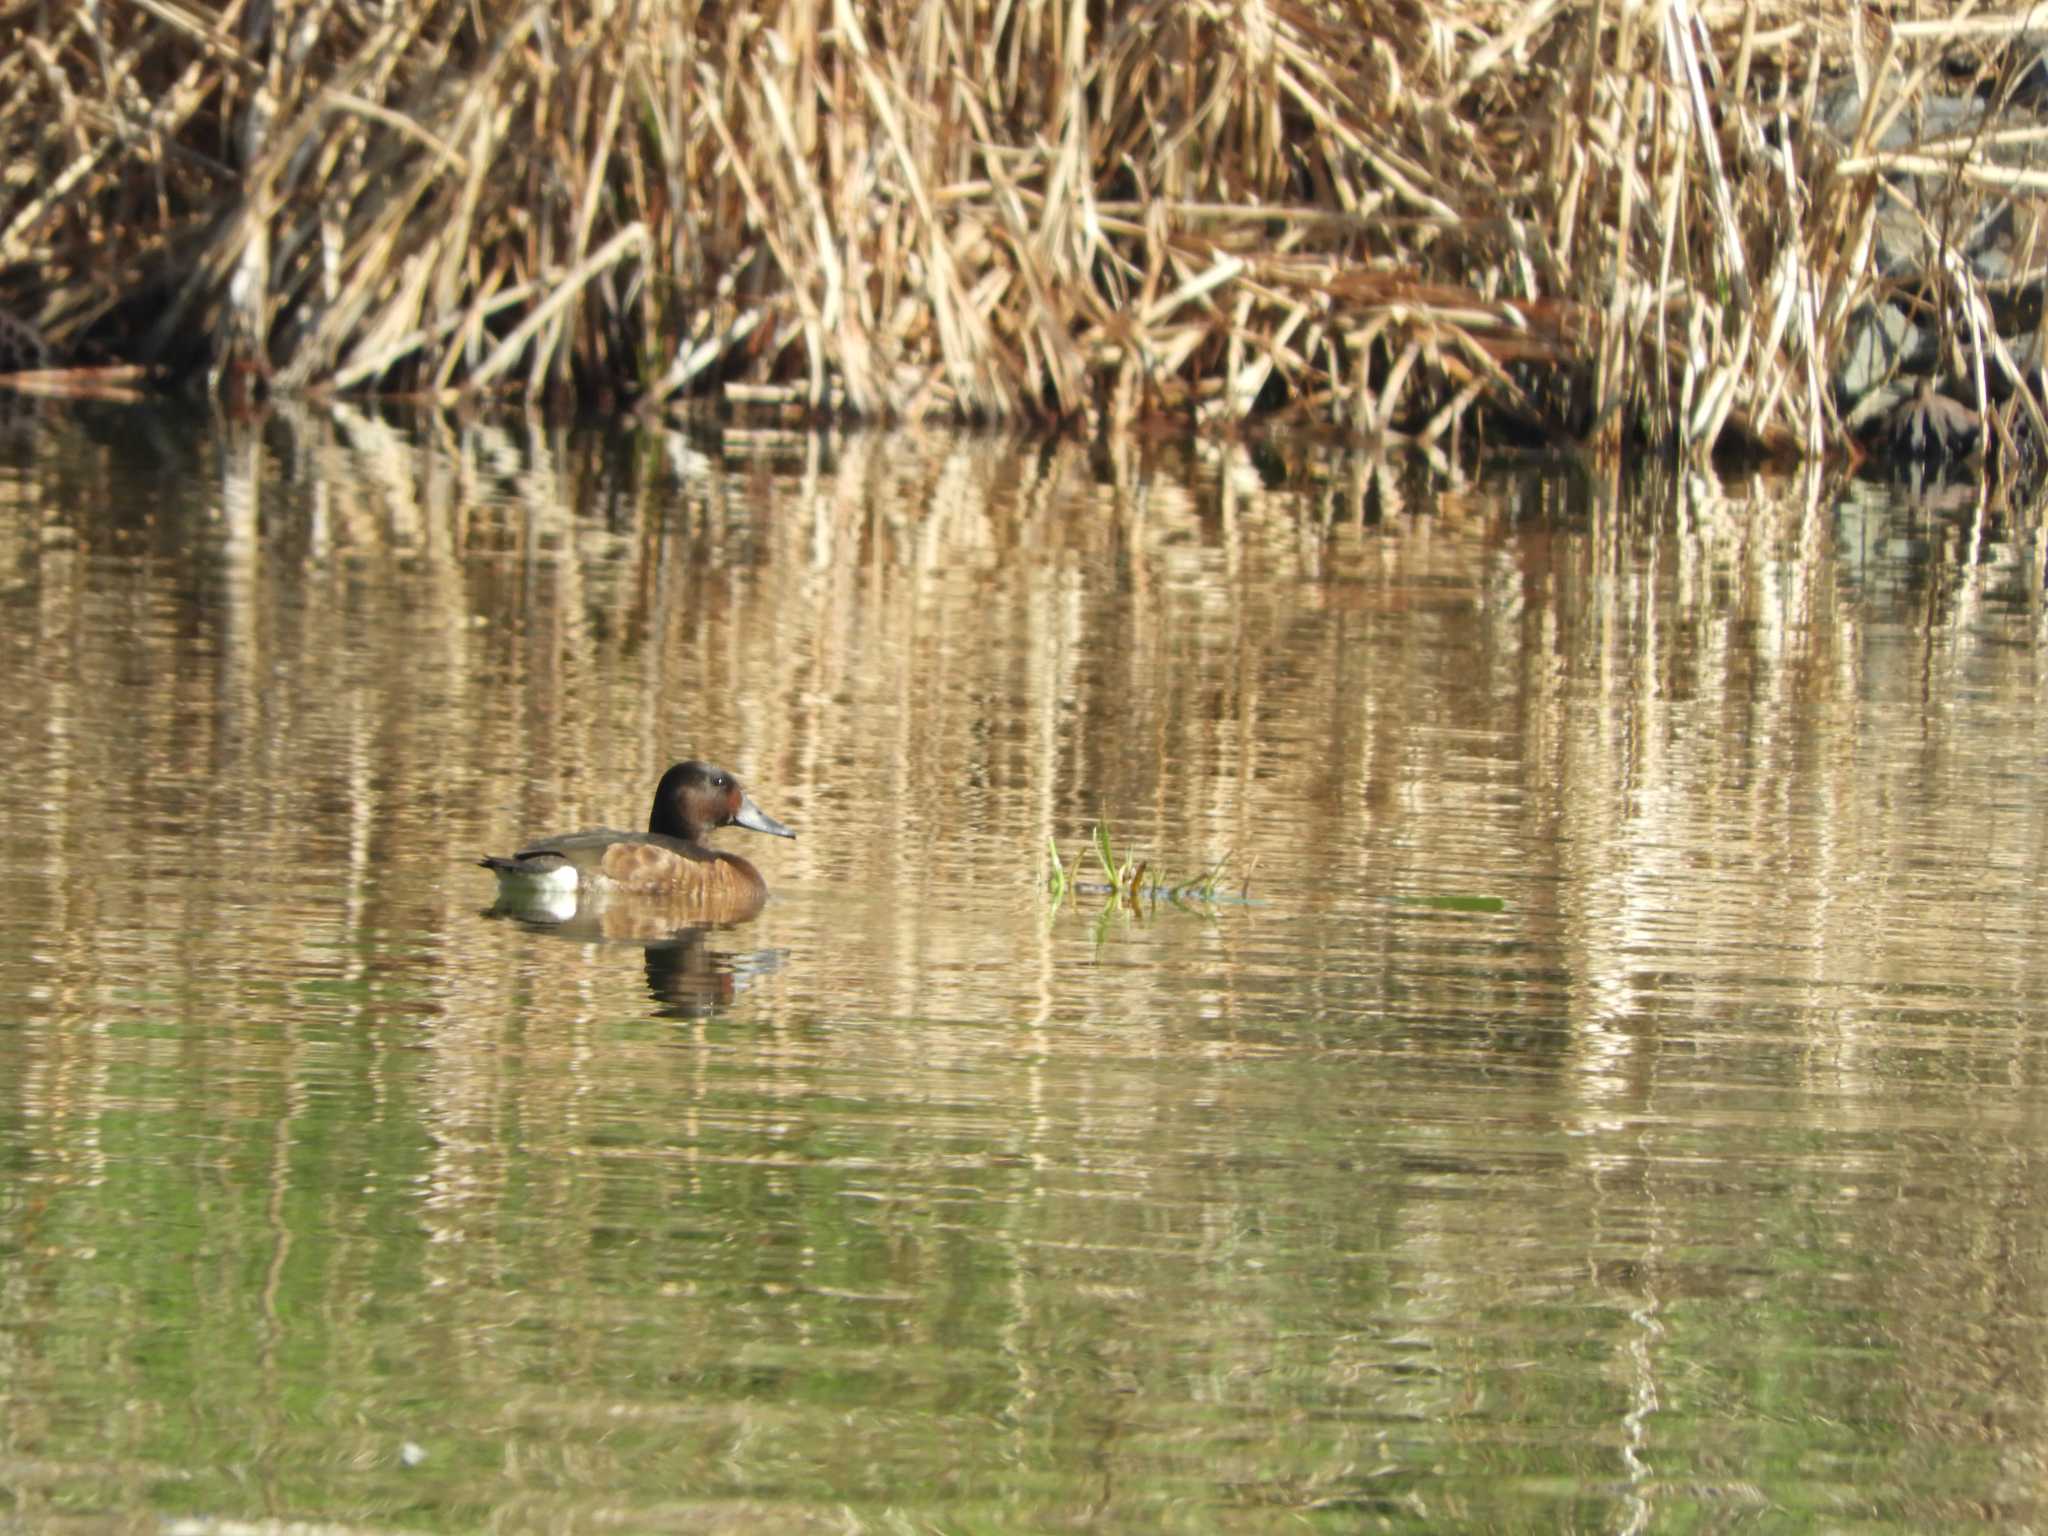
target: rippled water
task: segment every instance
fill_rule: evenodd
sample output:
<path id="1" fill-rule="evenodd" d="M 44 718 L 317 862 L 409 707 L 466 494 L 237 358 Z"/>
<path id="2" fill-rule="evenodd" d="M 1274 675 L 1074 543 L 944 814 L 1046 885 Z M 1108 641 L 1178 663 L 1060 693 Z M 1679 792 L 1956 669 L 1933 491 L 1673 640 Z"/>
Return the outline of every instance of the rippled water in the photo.
<path id="1" fill-rule="evenodd" d="M 2039 1523 L 2048 1351 L 2040 1341 L 2044 859 L 2042 535 L 2031 518 L 1816 481 L 1613 485 L 1559 466 L 1436 474 L 1304 447 L 1046 446 L 946 436 L 593 435 L 328 414 L 248 422 L 84 406 L 12 418 L 0 438 L 0 767 L 12 866 L 0 913 L 0 1517 L 29 1530 L 300 1519 L 364 1529 L 1998 1529 Z M 497 918 L 477 855 L 575 824 L 638 825 L 660 769 L 689 754 L 734 768 L 796 843 L 725 832 L 775 889 L 759 921 L 679 936 L 614 921 L 556 933 Z M 1217 875 L 1213 901 L 1049 895 L 1052 859 L 1095 882 L 1094 826 L 1154 881 Z"/>

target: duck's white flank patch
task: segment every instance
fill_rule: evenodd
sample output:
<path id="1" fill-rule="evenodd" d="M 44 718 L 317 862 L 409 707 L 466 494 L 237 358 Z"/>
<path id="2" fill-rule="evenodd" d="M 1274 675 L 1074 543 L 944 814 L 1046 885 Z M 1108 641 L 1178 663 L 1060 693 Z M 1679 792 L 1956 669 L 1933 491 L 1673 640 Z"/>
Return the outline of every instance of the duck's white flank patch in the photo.
<path id="1" fill-rule="evenodd" d="M 577 870 L 573 865 L 564 864 L 545 873 L 535 874 L 523 873 L 505 876 L 505 883 L 536 892 L 573 892 L 577 888 L 579 879 Z"/>

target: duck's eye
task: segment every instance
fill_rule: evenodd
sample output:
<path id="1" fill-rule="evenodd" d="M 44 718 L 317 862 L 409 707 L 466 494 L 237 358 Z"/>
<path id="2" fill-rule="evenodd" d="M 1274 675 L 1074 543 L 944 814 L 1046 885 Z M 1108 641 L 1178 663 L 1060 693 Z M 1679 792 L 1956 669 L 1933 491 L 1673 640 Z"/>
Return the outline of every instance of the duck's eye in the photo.
<path id="1" fill-rule="evenodd" d="M 714 778 L 714 787 L 723 790 L 729 790 L 733 785 L 733 781 L 729 775 L 721 773 Z"/>

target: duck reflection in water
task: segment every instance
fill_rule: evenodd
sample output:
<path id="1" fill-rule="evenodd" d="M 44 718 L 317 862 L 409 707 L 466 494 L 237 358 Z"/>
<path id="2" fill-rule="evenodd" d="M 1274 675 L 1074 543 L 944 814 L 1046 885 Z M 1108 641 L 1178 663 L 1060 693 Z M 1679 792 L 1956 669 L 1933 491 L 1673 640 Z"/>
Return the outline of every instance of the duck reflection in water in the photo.
<path id="1" fill-rule="evenodd" d="M 478 862 L 499 876 L 498 898 L 484 916 L 516 920 L 526 926 L 582 942 L 636 942 L 645 946 L 649 988 L 663 1008 L 695 1016 L 728 1002 L 754 976 L 781 963 L 779 952 L 737 957 L 708 948 L 707 930 L 755 918 L 767 900 L 767 884 L 750 860 L 706 845 L 708 832 L 729 825 L 794 839 L 794 831 L 762 812 L 731 773 L 694 759 L 671 766 L 655 791 L 647 833 L 595 829 L 537 839 L 514 855 L 485 857 Z"/>
<path id="2" fill-rule="evenodd" d="M 508 907 L 501 903 L 483 911 L 486 918 L 510 920 L 536 932 L 578 943 L 637 943 L 643 947 L 646 985 L 660 1015 L 681 1018 L 702 1018 L 726 1008 L 758 979 L 779 969 L 788 951 L 776 948 L 735 951 L 713 946 L 714 925 L 703 923 L 679 923 L 673 915 L 649 910 L 644 898 L 619 898 L 557 918 L 542 915 L 530 907 Z M 638 909 L 631 924 L 620 922 L 630 909 Z"/>

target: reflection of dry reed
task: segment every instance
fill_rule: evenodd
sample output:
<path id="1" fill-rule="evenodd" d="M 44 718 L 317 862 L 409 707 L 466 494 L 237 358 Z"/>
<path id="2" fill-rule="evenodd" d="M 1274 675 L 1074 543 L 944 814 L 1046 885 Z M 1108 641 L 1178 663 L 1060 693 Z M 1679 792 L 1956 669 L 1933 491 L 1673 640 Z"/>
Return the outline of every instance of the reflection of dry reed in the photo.
<path id="1" fill-rule="evenodd" d="M 680 397 L 893 415 L 1128 420 L 1152 411 L 1219 423 L 1283 402 L 1359 432 L 1441 436 L 1478 406 L 1539 433 L 1611 439 L 1629 427 L 1702 445 L 1732 429 L 1762 444 L 1819 446 L 1837 433 L 1824 384 L 1850 312 L 1872 283 L 1869 230 L 1885 173 L 1912 168 L 1876 145 L 1941 64 L 1993 60 L 2004 39 L 1973 21 L 1870 30 L 1848 2 L 1597 8 L 1382 0 L 981 7 L 906 0 L 865 8 L 803 0 L 743 8 L 427 0 L 376 8 L 234 4 L 216 11 L 177 5 L 31 8 L 0 24 L 0 300 L 63 353 L 94 343 L 288 386 Z M 1900 80 L 1833 159 L 1809 132 L 1827 81 Z M 1941 151 L 1961 181 L 2010 178 L 1979 145 Z M 1942 277 L 1962 317 L 1983 312 L 1975 277 Z"/>
<path id="2" fill-rule="evenodd" d="M 153 903 L 190 903 L 188 930 L 285 957 L 341 922 L 352 955 L 376 933 L 469 934 L 491 888 L 468 861 L 524 826 L 618 823 L 667 761 L 698 750 L 737 757 L 815 837 L 775 851 L 776 890 L 873 933 L 901 1009 L 971 1010 L 986 930 L 929 916 L 1105 813 L 1168 874 L 1233 848 L 1249 859 L 1280 836 L 1314 853 L 1310 872 L 1268 852 L 1256 893 L 1287 912 L 1377 894 L 1499 893 L 1493 841 L 1548 878 L 1560 826 L 1584 862 L 1543 905 L 1519 897 L 1517 923 L 1616 895 L 1604 879 L 1633 848 L 1630 797 L 1659 786 L 1658 856 L 1711 857 L 1698 832 L 1750 814 L 1757 782 L 1827 805 L 1841 881 L 1890 857 L 1860 793 L 1867 762 L 1853 754 L 1804 758 L 1798 719 L 1853 710 L 1862 689 L 1905 687 L 1928 663 L 1913 647 L 1863 655 L 1869 604 L 1850 601 L 1819 497 L 1687 491 L 1669 531 L 1661 498 L 1478 482 L 1449 493 L 1316 447 L 1264 478 L 1244 445 L 1119 440 L 1108 453 L 987 436 L 853 434 L 824 445 L 728 433 L 716 456 L 677 433 L 614 456 L 593 439 L 437 422 L 420 438 L 344 407 L 205 434 L 69 436 L 46 482 L 0 486 L 0 545 L 39 657 L 0 715 L 25 748 L 7 780 L 21 806 L 55 798 L 77 825 L 27 854 L 51 879 L 33 903 L 64 930 L 143 921 Z M 1932 616 L 1929 645 L 1945 667 L 2024 669 L 2030 652 L 1963 645 L 2005 575 L 1959 547 L 1954 611 Z M 239 876 L 194 883 L 174 873 L 191 865 L 306 881 L 252 902 Z M 171 496 L 153 521 L 123 527 L 142 483 L 219 488 Z M 1215 942 L 1253 945 L 1258 919 L 1233 912 Z M 1770 797 L 1755 802 L 1758 838 L 1777 837 Z M 459 944 L 444 975 L 478 980 Z M 1721 758 L 1674 745 L 1713 738 Z"/>

